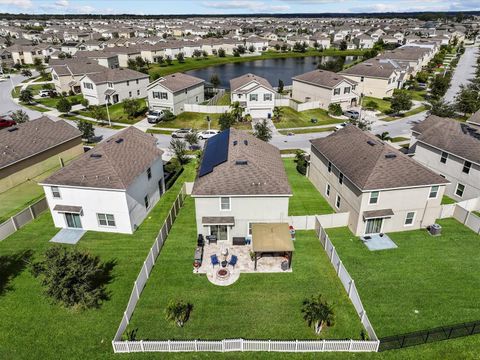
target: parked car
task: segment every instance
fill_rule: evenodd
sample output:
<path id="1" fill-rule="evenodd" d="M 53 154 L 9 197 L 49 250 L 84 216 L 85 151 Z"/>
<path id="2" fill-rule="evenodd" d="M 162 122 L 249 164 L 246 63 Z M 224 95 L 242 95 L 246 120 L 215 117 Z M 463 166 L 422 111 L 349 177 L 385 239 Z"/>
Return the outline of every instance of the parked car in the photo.
<path id="1" fill-rule="evenodd" d="M 16 125 L 16 122 L 13 120 L 5 118 L 0 118 L 0 128 L 5 128 L 10 127 Z"/>
<path id="2" fill-rule="evenodd" d="M 354 120 L 359 118 L 360 114 L 358 111 L 354 110 L 348 110 L 344 112 L 343 115 L 348 117 L 350 119 L 354 119 Z"/>
<path id="3" fill-rule="evenodd" d="M 39 95 L 39 96 L 43 98 L 46 97 L 53 97 L 57 95 L 57 94 L 55 90 L 48 89 L 47 89 L 40 90 Z"/>
<path id="4" fill-rule="evenodd" d="M 202 140 L 208 139 L 218 134 L 220 132 L 217 130 L 206 130 L 198 133 L 198 137 L 201 141 Z"/>
<path id="5" fill-rule="evenodd" d="M 159 122 L 164 118 L 165 114 L 163 110 L 150 110 L 147 114 L 147 119 L 148 123 L 157 123 Z"/>
<path id="6" fill-rule="evenodd" d="M 339 130 L 345 127 L 348 123 L 344 122 L 344 123 L 337 124 L 335 127 L 335 131 Z"/>
<path id="7" fill-rule="evenodd" d="M 190 128 L 185 128 L 177 130 L 172 133 L 172 138 L 184 138 L 187 134 L 192 133 L 193 133 L 193 130 Z"/>

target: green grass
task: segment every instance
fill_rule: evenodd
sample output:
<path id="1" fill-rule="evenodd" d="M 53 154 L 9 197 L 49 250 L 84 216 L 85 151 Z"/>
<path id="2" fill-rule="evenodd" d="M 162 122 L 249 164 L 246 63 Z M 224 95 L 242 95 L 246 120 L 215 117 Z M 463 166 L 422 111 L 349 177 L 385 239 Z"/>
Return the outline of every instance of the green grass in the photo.
<path id="1" fill-rule="evenodd" d="M 48 112 L 52 110 L 52 109 L 47 108 L 40 106 L 32 104 L 30 104 L 22 103 L 21 101 L 20 105 L 24 107 L 28 108 L 35 111 L 42 112 Z"/>
<path id="2" fill-rule="evenodd" d="M 281 149 L 280 152 L 282 154 L 297 154 L 295 153 L 301 149 Z"/>
<path id="3" fill-rule="evenodd" d="M 380 119 L 380 120 L 385 121 L 393 121 L 398 120 L 402 118 L 412 116 L 427 110 L 430 108 L 428 105 L 422 105 L 420 106 L 415 108 L 404 113 L 400 114 L 400 116 L 388 116 Z"/>
<path id="4" fill-rule="evenodd" d="M 38 103 L 51 108 L 54 109 L 56 108 L 57 104 L 60 99 L 60 97 L 53 97 L 55 98 L 45 97 L 47 98 L 42 98 L 34 100 Z M 75 101 L 79 102 L 83 99 L 83 95 L 81 94 L 76 94 L 78 95 L 69 96 L 65 97 L 70 101 Z M 36 86 L 43 86 L 41 85 L 33 85 Z"/>
<path id="5" fill-rule="evenodd" d="M 390 101 L 385 100 L 377 98 L 365 96 L 362 101 L 362 107 L 366 107 L 369 102 L 374 102 L 378 105 L 376 109 L 377 110 L 385 114 L 386 113 L 390 110 L 390 105 L 391 105 Z"/>
<path id="6" fill-rule="evenodd" d="M 446 195 L 443 195 L 441 203 L 441 205 L 455 204 L 456 202 L 455 200 L 451 198 Z"/>
<path id="7" fill-rule="evenodd" d="M 171 205 L 184 181 L 192 181 L 196 172 L 192 162 L 185 170 L 175 184 L 161 199 L 150 214 L 133 235 L 91 232 L 87 232 L 76 246 L 98 256 L 104 261 L 115 260 L 116 264 L 113 270 L 114 280 L 106 287 L 111 297 L 99 309 L 82 311 L 66 309 L 52 303 L 44 294 L 39 279 L 35 279 L 28 269 L 20 270 L 17 265 L 0 267 L 1 288 L 3 292 L 0 297 L 0 353 L 2 359 L 85 359 L 103 359 L 107 358 L 116 359 L 112 352 L 111 341 L 121 319 L 130 295 L 133 283 Z M 5 240 L 0 242 L 0 258 L 3 264 L 13 256 L 27 250 L 33 250 L 33 259 L 39 259 L 47 248 L 54 245 L 48 241 L 59 231 L 53 225 L 51 215 L 47 212 Z"/>
<path id="8" fill-rule="evenodd" d="M 199 130 L 203 130 L 208 129 L 208 123 L 205 117 L 209 116 L 211 120 L 210 125 L 211 129 L 219 129 L 220 127 L 218 121 L 221 114 L 212 114 L 192 112 L 183 112 L 175 117 L 175 119 L 167 121 L 163 121 L 155 125 L 155 127 L 176 129 L 183 128 L 191 128 Z M 234 125 L 235 128 L 239 129 L 248 130 L 252 130 L 250 121 L 244 123 L 238 123 Z"/>
<path id="9" fill-rule="evenodd" d="M 390 141 L 394 143 L 399 142 L 403 142 L 408 141 L 411 139 L 404 137 L 392 137 Z"/>
<path id="10" fill-rule="evenodd" d="M 230 92 L 226 91 L 218 101 L 216 105 L 219 106 L 230 106 L 231 104 L 231 96 Z"/>
<path id="11" fill-rule="evenodd" d="M 22 86 L 16 86 L 15 88 L 11 90 L 11 97 L 15 99 L 18 98 L 19 98 Z"/>
<path id="12" fill-rule="evenodd" d="M 335 213 L 331 207 L 306 176 L 301 175 L 296 169 L 296 163 L 294 162 L 294 158 L 283 158 L 283 161 L 290 185 L 292 189 L 293 195 L 290 199 L 289 204 L 289 215 L 293 216 L 300 215 L 313 215 Z"/>
<path id="13" fill-rule="evenodd" d="M 321 109 L 305 110 L 307 111 L 298 112 L 293 109 L 289 107 L 281 107 L 282 115 L 280 121 L 274 122 L 275 128 L 280 129 L 302 127 L 307 127 L 323 125 L 327 125 L 339 123 L 343 122 L 344 120 L 333 118 L 329 116 L 326 110 Z M 312 123 L 311 120 L 313 117 L 319 121 L 316 123 Z"/>
<path id="14" fill-rule="evenodd" d="M 137 339 L 217 339 L 230 338 L 287 339 L 317 338 L 312 330 L 304 321 L 300 310 L 303 299 L 312 295 L 321 293 L 326 299 L 334 304 L 336 317 L 334 326 L 322 331 L 321 338 L 359 338 L 362 329 L 357 315 L 318 240 L 313 231 L 298 231 L 291 273 L 242 273 L 238 281 L 226 287 L 212 285 L 204 275 L 193 273 L 192 258 L 196 243 L 196 230 L 194 200 L 188 198 L 170 233 L 131 320 L 130 329 L 138 328 Z M 193 311 L 189 320 L 182 329 L 165 320 L 164 310 L 170 299 L 183 299 L 193 304 Z"/>
<path id="15" fill-rule="evenodd" d="M 425 101 L 427 93 L 426 90 L 407 90 L 407 93 L 411 95 L 412 99 L 412 100 L 421 101 Z"/>
<path id="16" fill-rule="evenodd" d="M 108 109 L 111 121 L 120 123 L 129 124 L 134 124 L 139 121 L 145 118 L 146 116 L 145 114 L 147 110 L 146 99 L 139 99 L 141 104 L 141 109 L 142 109 L 136 117 L 130 118 L 125 112 L 123 108 L 123 104 L 121 102 L 113 105 L 109 105 Z M 78 112 L 81 115 L 93 118 L 92 113 L 88 110 L 82 110 Z M 106 112 L 104 116 L 107 116 Z"/>
<path id="17" fill-rule="evenodd" d="M 279 133 L 283 135 L 287 135 L 291 133 L 296 134 L 316 133 L 324 132 L 328 132 L 335 131 L 335 127 L 330 127 L 318 128 L 313 127 L 309 128 L 300 129 L 292 130 L 279 130 Z"/>
<path id="18" fill-rule="evenodd" d="M 158 129 L 154 129 L 150 128 L 151 129 L 147 129 L 146 133 L 161 134 L 167 135 L 171 135 L 173 131 L 169 130 Z"/>
<path id="19" fill-rule="evenodd" d="M 346 228 L 329 229 L 328 233 L 348 271 L 354 280 L 366 310 L 378 336 L 381 337 L 480 319 L 480 309 L 478 305 L 480 274 L 478 263 L 478 254 L 480 250 L 480 236 L 453 219 L 437 220 L 442 227 L 442 235 L 438 237 L 431 237 L 425 229 L 387 234 L 398 245 L 397 249 L 370 252 L 365 245 Z"/>
<path id="20" fill-rule="evenodd" d="M 472 211 L 472 213 L 479 217 L 480 217 L 480 211 Z"/>
<path id="21" fill-rule="evenodd" d="M 108 125 L 108 122 L 98 122 L 90 120 L 83 119 L 82 117 L 78 116 L 78 112 L 73 112 L 69 114 L 60 114 L 59 117 L 60 117 L 67 120 L 79 121 L 83 121 L 91 124 L 97 127 L 102 127 L 117 130 L 125 129 L 128 126 L 114 125 Z"/>

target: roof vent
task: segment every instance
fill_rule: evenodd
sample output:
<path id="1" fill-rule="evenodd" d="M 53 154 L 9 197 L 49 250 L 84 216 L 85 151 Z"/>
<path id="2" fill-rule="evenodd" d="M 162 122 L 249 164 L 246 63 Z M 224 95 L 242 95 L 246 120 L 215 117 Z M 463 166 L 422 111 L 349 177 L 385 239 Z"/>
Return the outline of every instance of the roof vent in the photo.
<path id="1" fill-rule="evenodd" d="M 235 147 L 238 143 L 238 141 L 236 140 L 235 141 L 234 139 L 233 144 Z"/>
<path id="2" fill-rule="evenodd" d="M 90 157 L 95 158 L 101 158 L 102 156 L 103 155 L 99 154 L 93 153 L 95 154 L 91 154 Z"/>
<path id="3" fill-rule="evenodd" d="M 367 143 L 368 144 L 371 146 L 375 146 L 376 145 L 375 141 L 371 140 L 368 140 Z"/>
<path id="4" fill-rule="evenodd" d="M 8 130 L 9 132 L 13 132 L 18 130 L 18 127 L 12 127 L 14 128 L 9 128 Z"/>
<path id="5" fill-rule="evenodd" d="M 389 159 L 396 158 L 397 156 L 396 154 L 392 153 L 387 153 L 385 156 L 385 158 Z"/>
<path id="6" fill-rule="evenodd" d="M 119 144 L 123 142 L 125 140 L 122 138 L 120 138 L 114 141 L 118 144 Z"/>
<path id="7" fill-rule="evenodd" d="M 247 145 L 248 145 L 248 140 L 244 140 L 244 144 Z"/>
<path id="8" fill-rule="evenodd" d="M 248 161 L 246 160 L 238 160 L 234 163 L 237 165 L 247 165 L 248 163 Z"/>

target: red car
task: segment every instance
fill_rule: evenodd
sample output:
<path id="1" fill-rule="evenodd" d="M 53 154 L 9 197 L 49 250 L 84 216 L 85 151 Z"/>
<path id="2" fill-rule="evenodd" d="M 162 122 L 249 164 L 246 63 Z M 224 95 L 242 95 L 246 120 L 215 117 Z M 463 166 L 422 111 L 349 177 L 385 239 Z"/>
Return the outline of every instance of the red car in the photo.
<path id="1" fill-rule="evenodd" d="M 0 129 L 3 128 L 5 128 L 16 125 L 16 122 L 13 120 L 4 118 L 0 118 Z"/>

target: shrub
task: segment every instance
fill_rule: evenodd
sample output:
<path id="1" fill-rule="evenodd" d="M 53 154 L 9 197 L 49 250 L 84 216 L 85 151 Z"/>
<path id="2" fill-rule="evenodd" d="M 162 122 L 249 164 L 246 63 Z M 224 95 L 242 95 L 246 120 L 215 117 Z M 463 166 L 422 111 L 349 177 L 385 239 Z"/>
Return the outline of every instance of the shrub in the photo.
<path id="1" fill-rule="evenodd" d="M 191 303 L 185 302 L 181 300 L 179 301 L 175 301 L 171 300 L 168 304 L 165 310 L 165 315 L 167 320 L 172 322 L 178 326 L 183 327 L 188 320 L 193 309 L 193 305 Z"/>
<path id="2" fill-rule="evenodd" d="M 335 116 L 341 116 L 343 113 L 342 109 L 340 104 L 336 103 L 330 103 L 328 107 L 328 113 Z"/>
<path id="3" fill-rule="evenodd" d="M 169 110 L 164 110 L 164 115 L 163 120 L 166 121 L 171 121 L 175 119 L 177 117 Z"/>
<path id="4" fill-rule="evenodd" d="M 72 105 L 67 98 L 63 97 L 57 102 L 56 108 L 59 112 L 64 113 L 68 113 L 71 111 Z"/>

